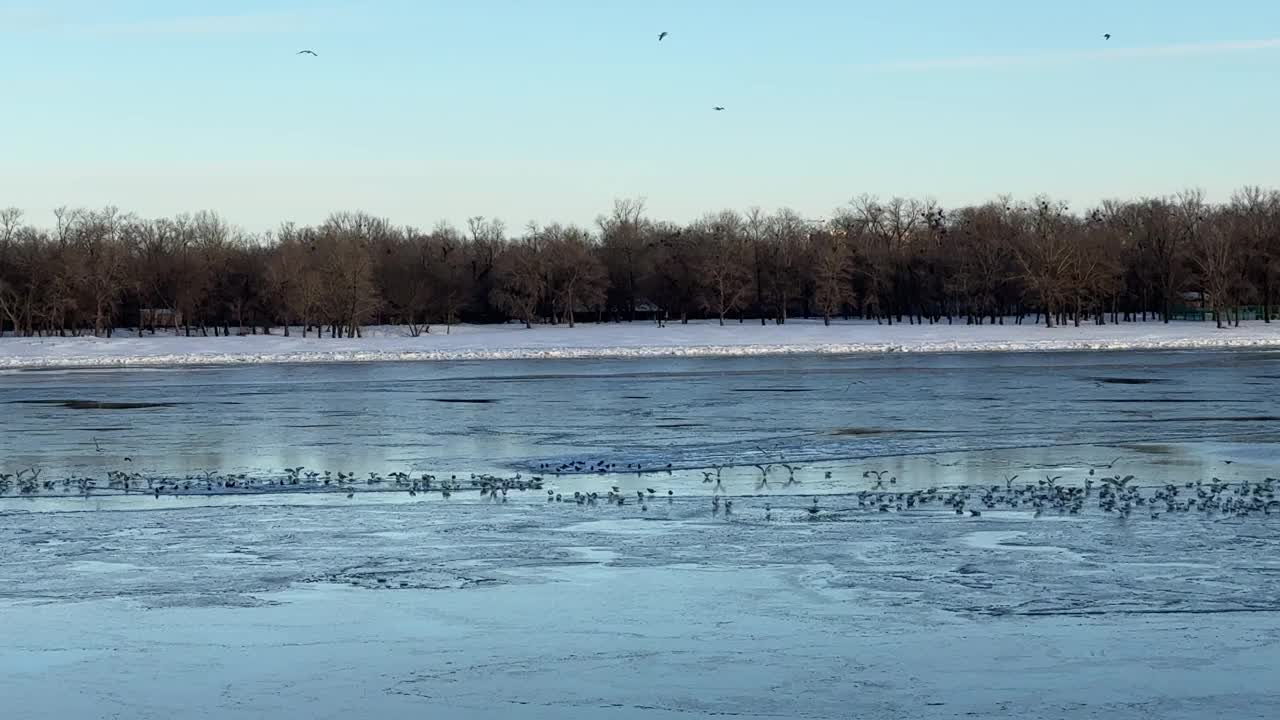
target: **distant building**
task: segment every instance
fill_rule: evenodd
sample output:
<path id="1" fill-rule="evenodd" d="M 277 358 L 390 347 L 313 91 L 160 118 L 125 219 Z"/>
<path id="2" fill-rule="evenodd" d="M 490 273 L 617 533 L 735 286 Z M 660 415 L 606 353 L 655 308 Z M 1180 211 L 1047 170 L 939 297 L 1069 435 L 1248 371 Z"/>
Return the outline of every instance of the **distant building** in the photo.
<path id="1" fill-rule="evenodd" d="M 144 308 L 139 311 L 140 315 L 139 324 L 141 328 L 146 329 L 167 328 L 176 329 L 182 325 L 182 315 L 175 310 L 163 308 Z"/>
<path id="2" fill-rule="evenodd" d="M 1203 292 L 1195 291 L 1189 291 L 1180 293 L 1180 306 L 1185 309 L 1192 310 L 1204 310 L 1207 306 L 1207 296 Z"/>
<path id="3" fill-rule="evenodd" d="M 1179 293 L 1177 302 L 1171 313 L 1171 319 L 1179 320 L 1204 321 L 1208 319 L 1208 299 L 1205 293 L 1197 291 L 1189 291 Z"/>
<path id="4" fill-rule="evenodd" d="M 630 310 L 623 308 L 611 308 L 604 306 L 587 306 L 579 303 L 575 308 L 575 314 L 582 318 L 602 318 L 606 320 L 615 320 L 619 321 L 630 319 L 631 315 Z M 645 299 L 639 299 L 635 304 L 635 319 L 647 321 L 656 320 L 663 310 L 659 306 Z"/>

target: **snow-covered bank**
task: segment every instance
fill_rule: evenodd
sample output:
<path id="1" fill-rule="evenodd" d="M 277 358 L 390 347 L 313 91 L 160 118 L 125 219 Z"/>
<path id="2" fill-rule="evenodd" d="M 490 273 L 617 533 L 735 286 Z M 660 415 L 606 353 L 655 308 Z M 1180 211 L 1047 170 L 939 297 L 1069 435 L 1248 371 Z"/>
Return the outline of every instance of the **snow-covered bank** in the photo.
<path id="1" fill-rule="evenodd" d="M 112 338 L 0 338 L 0 368 L 204 365 L 213 364 L 637 357 L 690 357 L 907 352 L 1025 352 L 1085 350 L 1159 350 L 1233 348 L 1280 348 L 1280 324 L 1248 323 L 1238 328 L 1218 329 L 1211 323 L 1137 323 L 1121 325 L 1049 328 L 1027 325 L 948 326 L 879 325 L 862 322 L 836 323 L 829 327 L 815 321 L 792 321 L 785 325 L 695 323 L 662 327 L 644 323 L 524 328 L 518 325 L 454 327 L 449 335 L 438 331 L 415 338 L 399 328 L 371 328 L 362 339 L 284 337 L 280 334 L 239 337 L 186 337 L 167 335 L 133 337 L 125 333 Z"/>

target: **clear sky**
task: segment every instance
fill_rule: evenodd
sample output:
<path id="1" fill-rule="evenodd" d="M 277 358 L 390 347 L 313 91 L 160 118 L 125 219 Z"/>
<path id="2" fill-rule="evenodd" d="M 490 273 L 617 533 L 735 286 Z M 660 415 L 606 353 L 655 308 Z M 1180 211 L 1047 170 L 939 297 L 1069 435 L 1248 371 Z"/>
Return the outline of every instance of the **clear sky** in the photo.
<path id="1" fill-rule="evenodd" d="M 530 220 L 589 222 L 617 197 L 645 197 L 653 215 L 682 221 L 722 207 L 789 206 L 816 218 L 863 192 L 935 197 L 946 205 L 1045 191 L 1081 207 L 1104 197 L 1162 194 L 1197 185 L 1219 200 L 1240 184 L 1280 185 L 1280 3 L 1275 0 L 901 0 L 544 0 L 0 0 L 0 206 L 17 205 L 43 225 L 54 207 L 116 205 L 151 217 L 207 208 L 255 231 L 287 219 L 315 223 L 333 209 L 362 209 L 416 226 L 484 214 L 518 227 Z M 314 48 L 318 58 L 293 53 Z"/>

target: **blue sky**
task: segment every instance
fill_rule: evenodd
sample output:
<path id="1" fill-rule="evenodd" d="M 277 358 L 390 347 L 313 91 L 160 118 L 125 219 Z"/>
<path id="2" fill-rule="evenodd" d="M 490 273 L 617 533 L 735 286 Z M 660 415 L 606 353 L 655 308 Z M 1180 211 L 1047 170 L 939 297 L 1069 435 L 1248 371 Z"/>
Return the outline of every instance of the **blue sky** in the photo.
<path id="1" fill-rule="evenodd" d="M 518 227 L 530 220 L 589 222 L 617 197 L 646 197 L 652 214 L 682 221 L 721 207 L 788 206 L 817 217 L 861 193 L 931 196 L 949 205 L 1045 191 L 1081 207 L 1105 197 L 1162 194 L 1197 185 L 1222 200 L 1237 186 L 1280 182 L 1280 92 L 1280 4 L 1272 0 L 1003 1 L 687 0 L 521 2 L 517 0 L 259 0 L 0 0 L 0 206 L 17 205 L 43 224 L 57 205 L 116 205 L 151 216 L 209 208 L 250 229 L 268 229 L 284 219 L 316 222 L 333 209 L 364 209 L 405 224 L 427 225 L 483 213 Z M 301 48 L 315 49 L 319 58 L 295 56 Z"/>

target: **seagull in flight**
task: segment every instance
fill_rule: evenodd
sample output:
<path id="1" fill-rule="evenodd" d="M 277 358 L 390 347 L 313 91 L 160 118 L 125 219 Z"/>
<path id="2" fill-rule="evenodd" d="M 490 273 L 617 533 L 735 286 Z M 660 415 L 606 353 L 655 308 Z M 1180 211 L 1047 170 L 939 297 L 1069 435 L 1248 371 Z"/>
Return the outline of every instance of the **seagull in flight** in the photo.
<path id="1" fill-rule="evenodd" d="M 309 50 L 302 50 L 295 54 L 302 55 L 306 54 L 310 55 L 314 57 L 318 57 L 318 54 L 313 51 L 308 49 Z"/>
<path id="2" fill-rule="evenodd" d="M 664 31 L 663 30 L 658 37 L 658 41 L 660 42 L 666 38 L 669 34 L 668 32 Z"/>
<path id="3" fill-rule="evenodd" d="M 1105 35 L 1104 33 L 1104 39 L 1106 40 L 1110 40 L 1112 36 L 1110 33 L 1106 33 Z"/>
<path id="4" fill-rule="evenodd" d="M 721 106 L 717 106 L 713 107 L 713 110 L 718 112 L 726 110 L 725 109 L 725 107 Z"/>

